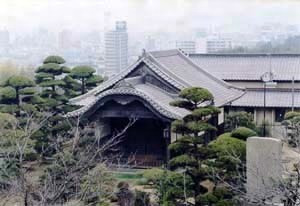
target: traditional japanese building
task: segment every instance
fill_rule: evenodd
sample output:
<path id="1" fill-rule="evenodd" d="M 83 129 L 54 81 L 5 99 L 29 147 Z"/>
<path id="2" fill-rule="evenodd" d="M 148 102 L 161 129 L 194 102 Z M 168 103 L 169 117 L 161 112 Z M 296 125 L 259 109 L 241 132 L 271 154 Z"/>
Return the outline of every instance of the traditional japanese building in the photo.
<path id="1" fill-rule="evenodd" d="M 208 89 L 214 95 L 214 105 L 220 108 L 222 112 L 214 123 L 222 128 L 225 114 L 234 111 L 246 111 L 252 113 L 256 124 L 260 125 L 264 120 L 268 123 L 271 134 L 275 137 L 283 137 L 285 130 L 280 123 L 286 112 L 293 109 L 300 110 L 300 54 L 274 54 L 270 55 L 262 54 L 187 54 L 180 50 L 168 50 L 166 51 L 144 52 L 138 61 L 88 93 L 71 100 L 72 104 L 82 106 L 77 110 L 66 115 L 70 117 L 77 117 L 95 122 L 101 132 L 101 136 L 111 136 L 127 124 L 129 119 L 137 119 L 134 125 L 129 128 L 121 144 L 122 150 L 127 155 L 134 154 L 148 160 L 154 164 L 165 161 L 167 157 L 167 145 L 176 138 L 176 134 L 171 134 L 170 125 L 174 119 L 179 119 L 188 114 L 186 110 L 170 106 L 170 102 L 178 98 L 178 94 L 182 89 L 195 86 Z M 272 84 L 267 84 L 262 81 L 262 76 L 267 73 L 272 74 Z"/>
<path id="2" fill-rule="evenodd" d="M 216 77 L 238 87 L 245 88 L 245 94 L 240 98 L 225 107 L 226 112 L 237 111 L 246 111 L 252 113 L 256 124 L 259 125 L 265 120 L 268 125 L 272 136 L 277 137 L 281 137 L 285 135 L 286 130 L 282 127 L 281 122 L 283 119 L 286 112 L 293 109 L 298 110 L 300 109 L 300 54 L 190 54 L 189 58 L 202 68 Z M 267 73 L 272 73 L 272 82 L 267 83 L 265 84 L 262 80 L 262 76 Z"/>
<path id="3" fill-rule="evenodd" d="M 127 155 L 135 154 L 136 158 L 141 157 L 148 165 L 153 166 L 167 160 L 167 145 L 176 138 L 176 134 L 171 134 L 170 127 L 172 121 L 183 117 L 189 112 L 186 110 L 170 106 L 169 103 L 178 98 L 178 94 L 182 89 L 190 87 L 202 87 L 207 89 L 214 95 L 214 105 L 218 107 L 223 111 L 224 106 L 229 105 L 239 98 L 246 92 L 242 89 L 226 82 L 211 74 L 204 70 L 195 63 L 184 53 L 179 50 L 166 50 L 168 51 L 148 52 L 144 52 L 137 62 L 130 66 L 119 74 L 114 76 L 99 86 L 85 94 L 71 100 L 72 104 L 82 106 L 77 110 L 67 114 L 67 117 L 77 117 L 95 122 L 101 133 L 101 137 L 107 137 L 111 136 L 117 131 L 128 124 L 129 119 L 136 119 L 136 122 L 127 131 L 120 145 L 122 152 Z M 223 123 L 224 113 L 222 112 L 214 123 L 220 125 Z"/>

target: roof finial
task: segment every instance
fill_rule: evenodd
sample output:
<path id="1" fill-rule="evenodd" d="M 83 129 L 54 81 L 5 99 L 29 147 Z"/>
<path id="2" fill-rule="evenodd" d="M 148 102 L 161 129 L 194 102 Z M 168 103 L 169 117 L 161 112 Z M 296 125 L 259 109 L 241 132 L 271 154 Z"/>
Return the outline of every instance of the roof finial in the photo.
<path id="1" fill-rule="evenodd" d="M 146 57 L 146 50 L 144 49 L 142 49 L 142 55 L 138 56 L 138 60 L 143 59 L 141 58 Z"/>

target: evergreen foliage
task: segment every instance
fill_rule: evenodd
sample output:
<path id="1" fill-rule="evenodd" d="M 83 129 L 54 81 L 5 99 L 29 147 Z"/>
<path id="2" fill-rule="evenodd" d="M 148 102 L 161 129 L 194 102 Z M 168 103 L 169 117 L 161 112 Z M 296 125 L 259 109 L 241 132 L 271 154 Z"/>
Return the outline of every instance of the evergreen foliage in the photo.
<path id="1" fill-rule="evenodd" d="M 204 195 L 208 191 L 206 187 L 202 186 L 200 183 L 208 179 L 208 172 L 205 161 L 204 161 L 208 155 L 207 135 L 208 136 L 210 132 L 216 131 L 215 126 L 210 123 L 213 117 L 214 117 L 220 112 L 219 109 L 213 106 L 213 96 L 207 89 L 195 87 L 182 90 L 179 95 L 181 99 L 171 103 L 171 105 L 189 110 L 190 114 L 186 115 L 182 120 L 176 120 L 172 125 L 172 131 L 183 135 L 183 138 L 181 138 L 169 146 L 171 156 L 171 160 L 169 161 L 169 165 L 172 170 L 185 170 L 192 180 L 193 184 L 194 197 L 196 201 L 196 205 L 201 205 L 202 200 L 201 195 Z"/>
<path id="2" fill-rule="evenodd" d="M 244 127 L 240 127 L 236 128 L 235 130 L 233 130 L 231 135 L 233 135 L 231 136 L 239 139 L 244 140 L 246 141 L 248 137 L 257 136 L 257 133 L 254 131 L 248 128 Z"/>
<path id="3" fill-rule="evenodd" d="M 39 132 L 41 135 L 35 136 L 37 141 L 36 149 L 41 152 L 47 148 L 47 152 L 43 155 L 48 155 L 52 154 L 56 150 L 50 146 L 50 142 L 56 142 L 60 139 L 64 138 L 68 136 L 68 131 L 70 127 L 66 120 L 63 116 L 66 111 L 68 99 L 65 95 L 65 88 L 67 84 L 62 77 L 71 71 L 64 65 L 65 61 L 62 57 L 56 56 L 49 56 L 43 61 L 43 65 L 39 66 L 36 71 L 35 80 L 38 85 L 42 90 L 40 94 L 41 98 L 43 99 L 42 110 L 46 112 L 51 113 L 52 115 L 47 122 L 44 127 L 43 126 Z"/>
<path id="4" fill-rule="evenodd" d="M 253 119 L 253 114 L 245 112 L 246 111 L 242 111 L 240 112 L 232 112 L 226 115 L 225 120 L 225 131 L 230 132 L 235 129 L 239 127 L 244 127 L 249 128 L 253 130 L 255 130 L 255 125 Z"/>
<path id="5" fill-rule="evenodd" d="M 10 87 L 14 89 L 15 91 L 15 99 L 12 101 L 18 105 L 20 105 L 20 94 L 25 94 L 30 92 L 28 92 L 30 88 L 27 87 L 31 87 L 35 86 L 35 83 L 31 80 L 25 77 L 21 76 L 11 76 L 5 81 L 4 86 L 6 87 Z M 30 94 L 33 95 L 35 91 L 33 90 L 31 90 Z"/>
<path id="6" fill-rule="evenodd" d="M 184 195 L 186 192 L 187 196 L 185 196 L 190 198 L 193 185 L 193 182 L 189 175 L 184 175 L 180 173 L 164 169 L 154 168 L 153 168 L 143 172 L 143 176 L 150 185 L 154 185 L 154 187 L 156 190 L 159 201 L 159 205 L 169 206 L 174 205 L 174 206 L 185 201 L 185 197 Z"/>
<path id="7" fill-rule="evenodd" d="M 284 120 L 282 123 L 286 128 L 288 132 L 287 135 L 289 144 L 295 147 L 299 145 L 300 141 L 299 136 L 300 138 L 300 112 L 296 111 L 290 111 L 285 114 Z"/>
<path id="8" fill-rule="evenodd" d="M 81 94 L 83 94 L 87 91 L 85 90 L 95 86 L 100 83 L 103 82 L 103 78 L 100 76 L 93 73 L 97 72 L 92 67 L 86 66 L 76 66 L 71 70 L 70 77 L 72 77 L 72 78 L 80 81 L 81 89 Z"/>
<path id="9" fill-rule="evenodd" d="M 245 184 L 244 180 L 246 179 L 245 175 L 246 169 L 245 167 L 246 163 L 246 141 L 232 137 L 232 133 L 224 133 L 215 140 L 209 143 L 209 153 L 210 155 L 208 163 L 208 167 L 211 172 L 215 174 L 214 183 L 216 186 L 211 194 L 203 196 L 203 200 L 206 204 L 210 205 L 241 205 L 237 203 L 234 204 L 234 198 L 236 194 L 236 191 L 231 189 L 224 186 L 224 181 L 228 185 L 233 185 L 237 187 L 236 190 L 239 190 L 245 192 Z"/>

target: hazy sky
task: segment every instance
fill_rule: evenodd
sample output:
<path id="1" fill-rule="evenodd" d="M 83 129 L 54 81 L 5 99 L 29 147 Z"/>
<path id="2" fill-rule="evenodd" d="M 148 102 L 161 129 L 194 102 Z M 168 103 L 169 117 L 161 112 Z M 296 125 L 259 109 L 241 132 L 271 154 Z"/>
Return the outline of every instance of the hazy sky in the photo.
<path id="1" fill-rule="evenodd" d="M 126 20 L 128 23 L 128 28 L 133 31 L 174 31 L 183 30 L 196 27 L 225 25 L 228 29 L 238 31 L 245 31 L 249 25 L 260 25 L 266 22 L 277 22 L 287 24 L 295 24 L 300 25 L 300 1 L 294 0 L 200 0 L 0 0 L 0 29 L 5 28 L 16 31 L 29 31 L 35 28 L 42 27 L 55 31 L 63 29 L 80 30 L 89 30 L 93 29 L 100 30 L 104 29 L 104 13 L 110 13 L 112 22 L 115 20 Z"/>

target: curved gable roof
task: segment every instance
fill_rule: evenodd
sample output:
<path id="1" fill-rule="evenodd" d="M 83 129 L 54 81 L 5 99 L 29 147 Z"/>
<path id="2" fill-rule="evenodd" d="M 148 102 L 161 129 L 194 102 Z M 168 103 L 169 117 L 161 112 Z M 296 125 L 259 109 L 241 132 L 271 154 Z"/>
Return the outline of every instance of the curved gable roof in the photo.
<path id="1" fill-rule="evenodd" d="M 166 93 L 162 90 L 158 88 L 145 84 L 137 84 L 134 88 L 123 86 L 115 88 L 110 89 L 101 93 L 91 101 L 84 106 L 77 110 L 68 113 L 65 117 L 70 117 L 79 116 L 83 114 L 93 107 L 99 101 L 103 98 L 109 96 L 113 95 L 130 96 L 134 96 L 140 98 L 145 101 L 155 109 L 159 113 L 165 117 L 169 119 L 178 119 L 183 117 L 188 114 L 187 110 L 170 106 L 169 103 L 174 100 L 172 96 Z"/>
<path id="2" fill-rule="evenodd" d="M 200 67 L 189 59 L 189 58 L 179 50 L 168 50 L 166 51 L 150 52 L 149 55 L 152 59 L 152 60 L 161 70 L 166 72 L 171 77 L 181 82 L 186 87 L 202 87 L 207 89 L 213 94 L 215 101 L 215 105 L 221 106 L 230 102 L 240 97 L 244 93 L 241 89 L 227 83 L 223 80 L 219 79 Z"/>
<path id="3" fill-rule="evenodd" d="M 113 93 L 119 91 L 113 88 L 117 83 L 131 76 L 129 75 L 136 70 L 140 64 L 144 63 L 151 71 L 168 83 L 179 90 L 190 87 L 202 87 L 208 89 L 213 94 L 215 106 L 222 106 L 233 101 L 243 95 L 244 91 L 229 84 L 215 77 L 195 64 L 186 56 L 178 50 L 169 50 L 165 51 L 144 53 L 142 57 L 136 62 L 121 72 L 92 90 L 85 94 L 70 100 L 71 103 L 77 105 L 82 105 L 82 108 L 71 113 L 70 115 L 85 113 L 94 104 L 105 94 Z M 154 89 L 156 87 L 143 84 L 138 85 L 133 85 L 136 93 L 140 92 L 150 98 L 148 101 L 153 98 L 152 103 L 156 103 L 170 112 L 173 113 L 173 117 L 179 117 L 179 116 L 175 109 L 168 104 L 175 98 L 168 95 L 166 91 Z M 133 90 L 127 90 L 129 95 L 133 95 Z"/>

